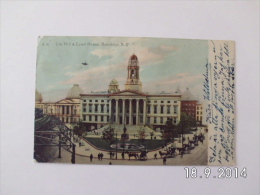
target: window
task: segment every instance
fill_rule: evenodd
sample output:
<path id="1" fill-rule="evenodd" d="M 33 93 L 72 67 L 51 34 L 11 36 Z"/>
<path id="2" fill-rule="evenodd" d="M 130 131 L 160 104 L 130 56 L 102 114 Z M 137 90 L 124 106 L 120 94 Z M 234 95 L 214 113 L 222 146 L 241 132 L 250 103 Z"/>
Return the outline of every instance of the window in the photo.
<path id="1" fill-rule="evenodd" d="M 163 114 L 164 110 L 164 106 L 161 106 L 161 114 Z"/>
<path id="2" fill-rule="evenodd" d="M 177 101 L 174 101 L 174 103 L 177 103 Z"/>
<path id="3" fill-rule="evenodd" d="M 197 116 L 199 113 L 199 111 L 197 111 Z"/>
<path id="4" fill-rule="evenodd" d="M 89 100 L 89 102 L 92 102 L 92 100 Z"/>
<path id="5" fill-rule="evenodd" d="M 150 113 L 150 107 L 152 106 L 148 106 L 148 111 L 146 112 Z"/>
<path id="6" fill-rule="evenodd" d="M 141 115 L 140 119 L 140 123 L 143 123 L 143 117 Z"/>
<path id="7" fill-rule="evenodd" d="M 175 117 L 173 120 L 174 124 L 176 124 L 177 123 L 177 119 Z"/>
<path id="8" fill-rule="evenodd" d="M 83 102 L 86 102 L 86 100 L 83 100 Z"/>
<path id="9" fill-rule="evenodd" d="M 92 116 L 89 116 L 89 121 L 92 121 Z"/>
<path id="10" fill-rule="evenodd" d="M 147 117 L 147 123 L 150 124 L 150 117 Z"/>
<path id="11" fill-rule="evenodd" d="M 202 112 L 199 113 L 202 115 Z"/>
<path id="12" fill-rule="evenodd" d="M 99 111 L 98 110 L 98 105 L 95 105 L 95 112 Z"/>
<path id="13" fill-rule="evenodd" d="M 161 103 L 164 103 L 164 101 L 161 101 Z"/>
<path id="14" fill-rule="evenodd" d="M 154 123 L 156 123 L 156 117 L 154 117 Z"/>
<path id="15" fill-rule="evenodd" d="M 107 122 L 109 122 L 109 116 L 107 116 Z"/>
<path id="16" fill-rule="evenodd" d="M 157 103 L 157 101 L 154 101 L 154 103 Z"/>
<path id="17" fill-rule="evenodd" d="M 98 116 L 95 116 L 95 121 L 99 120 L 98 119 Z"/>
<path id="18" fill-rule="evenodd" d="M 163 123 L 163 117 L 160 118 L 160 123 Z"/>
<path id="19" fill-rule="evenodd" d="M 157 111 L 157 106 L 154 106 L 154 112 L 156 115 Z"/>
<path id="20" fill-rule="evenodd" d="M 104 111 L 104 105 L 101 105 L 101 113 L 105 112 Z"/>
<path id="21" fill-rule="evenodd" d="M 87 120 L 86 119 L 86 116 L 84 114 L 83 116 L 83 121 Z"/>
<path id="22" fill-rule="evenodd" d="M 170 106 L 167 106 L 167 114 L 170 114 Z"/>
<path id="23" fill-rule="evenodd" d="M 98 102 L 98 100 L 95 100 L 95 102 Z"/>
<path id="24" fill-rule="evenodd" d="M 167 103 L 170 103 L 170 101 L 167 101 Z"/>
<path id="25" fill-rule="evenodd" d="M 103 116 L 101 116 L 101 122 L 103 122 Z"/>
<path id="26" fill-rule="evenodd" d="M 174 106 L 174 112 L 176 115 L 177 111 L 177 106 Z"/>
<path id="27" fill-rule="evenodd" d="M 90 104 L 89 107 L 89 111 L 91 114 L 92 110 L 92 104 Z"/>
<path id="28" fill-rule="evenodd" d="M 83 110 L 83 112 L 86 112 L 86 107 L 84 105 Z"/>
<path id="29" fill-rule="evenodd" d="M 107 112 L 109 112 L 109 105 L 107 105 Z"/>
<path id="30" fill-rule="evenodd" d="M 101 102 L 104 102 L 104 100 L 101 100 Z"/>
<path id="31" fill-rule="evenodd" d="M 148 103 L 151 103 L 151 101 L 148 101 Z"/>

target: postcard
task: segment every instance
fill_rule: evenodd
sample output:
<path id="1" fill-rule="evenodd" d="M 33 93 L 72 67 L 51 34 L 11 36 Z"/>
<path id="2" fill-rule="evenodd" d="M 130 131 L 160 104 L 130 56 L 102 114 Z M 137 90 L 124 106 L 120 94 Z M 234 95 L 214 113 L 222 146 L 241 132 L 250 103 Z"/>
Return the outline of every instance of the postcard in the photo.
<path id="1" fill-rule="evenodd" d="M 55 36 L 43 36 L 38 38 L 35 101 L 34 158 L 36 162 L 55 163 L 121 165 L 159 165 L 163 166 L 178 165 L 204 165 L 230 166 L 235 164 L 235 41 L 229 41 L 162 38 L 118 37 L 77 37 Z"/>

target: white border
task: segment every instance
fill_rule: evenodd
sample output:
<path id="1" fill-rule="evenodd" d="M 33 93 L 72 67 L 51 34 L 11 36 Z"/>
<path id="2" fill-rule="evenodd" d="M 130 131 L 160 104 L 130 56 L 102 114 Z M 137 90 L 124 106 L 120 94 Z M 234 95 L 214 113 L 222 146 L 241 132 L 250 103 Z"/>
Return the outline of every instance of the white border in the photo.
<path id="1" fill-rule="evenodd" d="M 153 2 L 143 1 L 119 2 L 115 1 L 111 2 L 89 2 L 84 1 L 72 2 L 65 1 L 31 2 L 23 1 L 19 2 L 7 1 L 1 1 L 1 8 L 1 147 L 1 194 L 118 194 L 168 194 L 172 193 L 187 194 L 237 194 L 259 194 L 259 69 L 259 1 L 227 1 L 215 2 L 211 1 L 197 2 Z M 41 35 L 102 36 L 187 38 L 198 39 L 236 40 L 236 109 L 236 142 L 237 166 L 240 170 L 246 166 L 248 170 L 248 177 L 235 179 L 186 179 L 183 167 L 110 166 L 70 165 L 46 164 L 38 164 L 33 162 L 33 121 L 35 78 L 35 72 L 37 37 Z M 202 174 L 205 167 L 197 167 L 198 172 Z M 217 167 L 212 167 L 212 172 L 216 173 Z"/>

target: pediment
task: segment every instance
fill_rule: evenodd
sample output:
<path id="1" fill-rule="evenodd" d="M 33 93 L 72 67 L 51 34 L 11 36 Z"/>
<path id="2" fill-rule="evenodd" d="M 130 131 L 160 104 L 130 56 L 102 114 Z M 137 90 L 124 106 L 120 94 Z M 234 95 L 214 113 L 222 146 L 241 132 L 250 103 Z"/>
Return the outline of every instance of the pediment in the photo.
<path id="1" fill-rule="evenodd" d="M 125 90 L 123 91 L 118 92 L 111 94 L 109 95 L 111 96 L 146 96 L 146 94 L 139 92 L 127 90 Z"/>

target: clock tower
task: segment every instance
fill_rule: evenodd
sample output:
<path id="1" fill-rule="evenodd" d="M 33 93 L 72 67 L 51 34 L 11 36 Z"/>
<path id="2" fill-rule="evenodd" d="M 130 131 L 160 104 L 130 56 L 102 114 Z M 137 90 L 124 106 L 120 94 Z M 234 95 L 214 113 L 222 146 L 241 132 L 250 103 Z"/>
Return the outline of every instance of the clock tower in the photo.
<path id="1" fill-rule="evenodd" d="M 134 53 L 129 59 L 128 64 L 127 70 L 128 70 L 127 80 L 125 84 L 125 89 L 128 90 L 142 92 L 142 82 L 140 81 L 139 68 L 139 62 L 137 57 Z"/>

